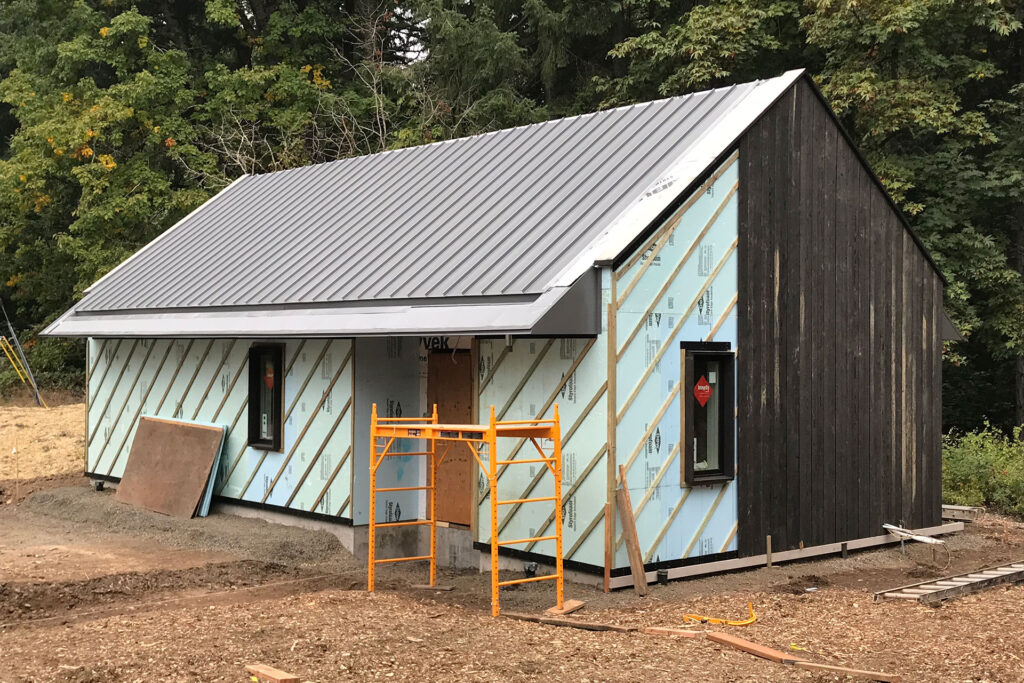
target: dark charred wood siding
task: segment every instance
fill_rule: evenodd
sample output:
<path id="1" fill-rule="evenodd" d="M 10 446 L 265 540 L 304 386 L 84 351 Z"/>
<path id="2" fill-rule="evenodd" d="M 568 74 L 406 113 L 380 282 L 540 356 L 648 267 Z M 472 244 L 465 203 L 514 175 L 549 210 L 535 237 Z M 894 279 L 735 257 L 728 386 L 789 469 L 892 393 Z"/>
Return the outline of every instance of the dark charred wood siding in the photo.
<path id="1" fill-rule="evenodd" d="M 742 556 L 765 553 L 765 536 L 772 535 L 773 549 L 781 550 L 880 535 L 885 521 L 917 528 L 941 523 L 941 280 L 812 87 L 802 79 L 743 136 L 739 148 L 739 226 L 738 461 L 739 551 Z"/>

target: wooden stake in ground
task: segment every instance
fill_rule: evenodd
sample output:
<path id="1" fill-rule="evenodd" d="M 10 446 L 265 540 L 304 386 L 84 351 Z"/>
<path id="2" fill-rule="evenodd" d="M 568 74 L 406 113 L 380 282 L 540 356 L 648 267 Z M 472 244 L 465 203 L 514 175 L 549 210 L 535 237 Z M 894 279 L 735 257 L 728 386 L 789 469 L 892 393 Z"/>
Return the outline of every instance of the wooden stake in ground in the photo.
<path id="1" fill-rule="evenodd" d="M 633 511 L 627 485 L 625 467 L 619 464 L 621 486 L 617 490 L 617 498 L 618 508 L 623 528 L 623 534 L 627 549 L 636 593 L 640 596 L 647 595 L 648 590 L 642 555 L 639 544 Z"/>

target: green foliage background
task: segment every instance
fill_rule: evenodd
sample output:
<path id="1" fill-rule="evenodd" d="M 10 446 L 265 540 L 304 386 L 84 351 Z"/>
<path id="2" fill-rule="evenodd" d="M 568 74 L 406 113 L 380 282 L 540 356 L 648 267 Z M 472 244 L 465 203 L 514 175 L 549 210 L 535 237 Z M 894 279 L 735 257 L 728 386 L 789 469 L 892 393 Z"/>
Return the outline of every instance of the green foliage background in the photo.
<path id="1" fill-rule="evenodd" d="M 27 340 L 34 366 L 47 383 L 72 386 L 81 381 L 82 350 L 76 342 L 35 339 L 35 333 L 69 306 L 94 281 L 242 173 L 257 173 L 428 142 L 770 76 L 798 66 L 809 69 L 949 279 L 946 307 L 969 341 L 946 348 L 946 425 L 967 429 L 1020 424 L 1024 407 L 1024 301 L 1024 0 L 334 0 L 211 0 L 185 3 L 166 0 L 0 0 L 0 293 Z"/>

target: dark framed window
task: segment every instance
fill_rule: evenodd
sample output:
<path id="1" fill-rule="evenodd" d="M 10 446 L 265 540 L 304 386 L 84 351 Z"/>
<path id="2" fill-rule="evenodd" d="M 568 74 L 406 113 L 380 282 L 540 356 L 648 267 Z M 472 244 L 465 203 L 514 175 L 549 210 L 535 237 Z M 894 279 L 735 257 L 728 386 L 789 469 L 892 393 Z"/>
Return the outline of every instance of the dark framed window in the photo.
<path id="1" fill-rule="evenodd" d="M 249 360 L 248 444 L 255 448 L 273 451 L 282 451 L 283 421 L 283 401 L 284 377 L 283 368 L 284 346 L 280 344 L 255 344 L 250 347 Z"/>
<path id="2" fill-rule="evenodd" d="M 729 349 L 728 343 L 685 343 L 681 344 L 681 458 L 683 464 L 681 478 L 684 486 L 728 480 L 734 478 L 735 456 L 735 356 Z"/>

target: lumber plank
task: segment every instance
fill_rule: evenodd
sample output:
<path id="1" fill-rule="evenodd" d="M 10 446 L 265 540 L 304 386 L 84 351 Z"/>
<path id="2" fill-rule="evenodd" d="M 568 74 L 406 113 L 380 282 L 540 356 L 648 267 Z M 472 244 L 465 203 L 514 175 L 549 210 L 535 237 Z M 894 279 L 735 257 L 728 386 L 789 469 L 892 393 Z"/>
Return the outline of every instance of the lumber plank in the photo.
<path id="1" fill-rule="evenodd" d="M 687 638 L 700 638 L 703 634 L 702 632 L 698 631 L 676 628 L 666 627 L 648 627 L 644 629 L 644 633 L 652 635 L 675 636 L 679 636 Z"/>
<path id="2" fill-rule="evenodd" d="M 546 609 L 544 614 L 551 616 L 562 616 L 570 614 L 583 608 L 586 602 L 574 599 L 564 600 L 562 608 L 556 606 Z"/>
<path id="3" fill-rule="evenodd" d="M 714 642 L 732 647 L 765 659 L 779 663 L 790 664 L 806 660 L 799 657 L 755 643 L 751 641 L 721 632 L 709 632 L 706 637 Z"/>
<path id="4" fill-rule="evenodd" d="M 852 678 L 877 681 L 882 681 L 888 683 L 895 683 L 901 680 L 899 675 L 873 671 L 854 669 L 835 665 L 804 661 L 798 661 L 793 664 L 799 668 L 814 672 L 821 672 L 840 673 Z"/>
<path id="5" fill-rule="evenodd" d="M 252 665 L 246 665 L 246 670 L 253 678 L 264 683 L 299 683 L 301 679 L 297 676 L 285 672 L 267 665 L 257 663 Z"/>
<path id="6" fill-rule="evenodd" d="M 619 469 L 621 485 L 616 492 L 618 512 L 623 526 L 623 535 L 625 540 L 636 594 L 640 596 L 647 595 L 648 590 L 642 555 L 635 524 L 635 520 L 629 494 L 625 468 L 619 464 Z"/>
<path id="7" fill-rule="evenodd" d="M 504 611 L 500 615 L 512 619 L 532 622 L 561 627 L 568 627 L 592 631 L 633 632 L 638 631 L 637 627 L 601 623 L 543 616 L 525 613 Z"/>

